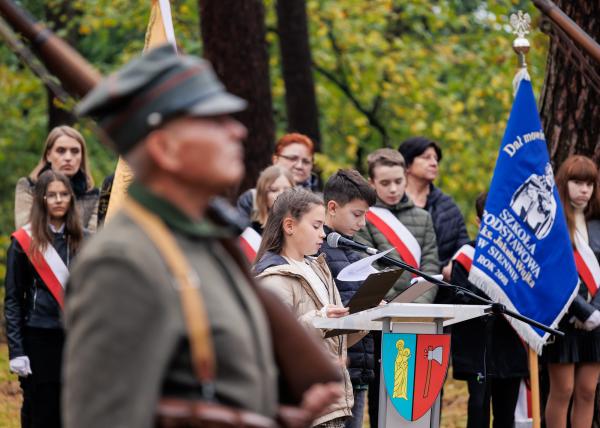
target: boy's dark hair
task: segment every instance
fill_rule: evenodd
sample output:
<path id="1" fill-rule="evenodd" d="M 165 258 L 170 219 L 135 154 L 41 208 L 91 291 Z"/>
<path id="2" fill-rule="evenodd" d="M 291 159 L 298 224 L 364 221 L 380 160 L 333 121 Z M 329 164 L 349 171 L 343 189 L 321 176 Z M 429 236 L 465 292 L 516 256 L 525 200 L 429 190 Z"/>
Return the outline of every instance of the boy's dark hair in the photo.
<path id="1" fill-rule="evenodd" d="M 401 166 L 402 168 L 406 168 L 406 164 L 404 158 L 401 153 L 395 150 L 388 148 L 382 148 L 375 151 L 368 155 L 367 159 L 368 167 L 368 174 L 371 179 L 375 178 L 374 177 L 374 169 L 378 166 Z"/>
<path id="2" fill-rule="evenodd" d="M 482 219 L 488 193 L 487 191 L 479 194 L 476 199 L 475 203 L 476 213 L 478 218 Z"/>
<path id="3" fill-rule="evenodd" d="M 325 204 L 332 200 L 343 206 L 356 199 L 363 200 L 370 206 L 374 205 L 376 201 L 376 192 L 358 171 L 351 169 L 340 169 L 333 175 L 329 179 L 325 185 L 324 190 L 324 198 Z"/>

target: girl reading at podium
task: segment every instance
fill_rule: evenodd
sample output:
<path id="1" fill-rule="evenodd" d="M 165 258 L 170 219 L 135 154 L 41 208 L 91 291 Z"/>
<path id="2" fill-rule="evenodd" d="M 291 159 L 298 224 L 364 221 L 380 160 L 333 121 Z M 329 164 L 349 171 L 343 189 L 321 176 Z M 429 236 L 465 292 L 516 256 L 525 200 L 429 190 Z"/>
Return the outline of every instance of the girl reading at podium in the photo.
<path id="1" fill-rule="evenodd" d="M 314 328 L 311 322 L 314 317 L 341 317 L 348 314 L 348 309 L 343 307 L 341 299 L 323 255 L 316 257 L 311 256 L 317 253 L 325 237 L 323 227 L 325 219 L 325 211 L 323 200 L 311 192 L 298 188 L 284 191 L 275 201 L 265 226 L 254 269 L 262 285 L 277 294 L 291 309 L 302 324 L 323 338 L 325 347 L 334 359 L 340 363 L 340 368 L 343 372 L 345 395 L 328 409 L 327 413 L 316 420 L 314 426 L 325 427 L 343 427 L 346 419 L 351 416 L 351 409 L 353 405 L 353 395 L 352 386 L 346 365 L 348 337 L 344 335 L 337 336 L 325 339 L 322 331 Z"/>

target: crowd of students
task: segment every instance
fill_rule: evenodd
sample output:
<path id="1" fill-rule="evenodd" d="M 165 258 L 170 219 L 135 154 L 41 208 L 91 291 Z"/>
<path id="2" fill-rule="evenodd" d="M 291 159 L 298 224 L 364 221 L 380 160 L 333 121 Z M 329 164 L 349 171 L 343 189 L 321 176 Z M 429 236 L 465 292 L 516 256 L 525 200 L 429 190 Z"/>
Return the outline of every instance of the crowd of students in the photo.
<path id="1" fill-rule="evenodd" d="M 392 250 L 391 255 L 429 274 L 442 274 L 445 279 L 481 294 L 468 280 L 469 264 L 461 262 L 473 249 L 462 214 L 453 199 L 433 184 L 438 176 L 442 152 L 440 144 L 423 137 L 409 138 L 396 149 L 378 149 L 367 156 L 368 180 L 355 170 L 339 170 L 326 181 L 320 194 L 319 181 L 313 170 L 314 143 L 303 134 L 286 134 L 277 143 L 271 165 L 260 174 L 255 188 L 241 194 L 236 207 L 249 226 L 240 234 L 240 244 L 260 284 L 279 296 L 309 331 L 314 317 L 342 317 L 348 314 L 347 303 L 362 284 L 337 280 L 340 270 L 364 256 L 354 250 L 330 247 L 324 239 L 332 231 L 379 250 Z M 96 232 L 99 194 L 93 183 L 86 156 L 86 144 L 80 133 L 68 126 L 53 128 L 46 141 L 40 162 L 28 176 L 17 180 L 15 203 L 15 231 L 7 256 L 5 311 L 11 371 L 18 374 L 24 394 L 21 418 L 23 427 L 60 427 L 61 352 L 65 337 L 62 325 L 62 300 L 69 268 L 86 235 Z M 489 427 L 491 402 L 494 427 L 512 427 L 520 382 L 528 376 L 525 347 L 504 318 L 492 316 L 461 323 L 452 330 L 452 355 L 455 378 L 468 381 L 468 427 Z M 600 293 L 595 294 L 582 283 L 578 296 L 559 326 L 567 335 L 546 346 L 543 356 L 550 376 L 550 390 L 546 412 L 546 427 L 566 427 L 571 401 L 571 427 L 590 427 L 594 416 L 594 397 L 600 372 Z M 325 348 L 343 373 L 344 394 L 313 424 L 323 427 L 361 427 L 368 400 L 371 426 L 377 426 L 381 334 L 364 332 L 327 338 L 319 331 Z M 598 169 L 594 162 L 582 156 L 571 156 L 557 172 L 557 183 L 574 248 L 583 246 L 600 255 L 600 197 L 597 191 Z M 464 299 L 434 288 L 416 300 L 425 303 L 472 303 Z M 406 271 L 389 292 L 390 297 L 410 286 L 411 275 Z M 478 219 L 482 216 L 486 196 L 482 193 L 475 203 Z"/>

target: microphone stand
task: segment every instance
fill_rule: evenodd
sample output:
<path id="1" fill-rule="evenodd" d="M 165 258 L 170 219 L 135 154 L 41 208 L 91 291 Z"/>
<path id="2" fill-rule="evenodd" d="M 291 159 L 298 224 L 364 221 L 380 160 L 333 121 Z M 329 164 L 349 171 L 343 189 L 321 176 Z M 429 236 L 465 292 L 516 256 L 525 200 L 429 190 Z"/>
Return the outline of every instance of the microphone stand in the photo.
<path id="1" fill-rule="evenodd" d="M 549 327 L 534 320 L 510 310 L 505 305 L 482 297 L 463 287 L 448 283 L 423 272 L 409 265 L 402 261 L 386 255 L 377 260 L 384 261 L 392 265 L 408 271 L 423 278 L 432 283 L 441 287 L 450 289 L 458 293 L 468 296 L 477 301 L 491 306 L 489 311 L 495 314 L 503 314 L 512 317 L 535 327 L 539 329 L 557 336 L 564 336 L 564 332 Z"/>

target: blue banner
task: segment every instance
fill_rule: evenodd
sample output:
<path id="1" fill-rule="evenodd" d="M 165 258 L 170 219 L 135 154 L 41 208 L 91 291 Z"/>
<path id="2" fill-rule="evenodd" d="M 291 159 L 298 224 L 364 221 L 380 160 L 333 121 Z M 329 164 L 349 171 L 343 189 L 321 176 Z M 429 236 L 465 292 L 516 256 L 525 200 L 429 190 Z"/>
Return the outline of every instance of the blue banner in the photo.
<path id="1" fill-rule="evenodd" d="M 502 143 L 491 183 L 479 232 L 469 280 L 494 300 L 501 302 L 510 309 L 546 325 L 556 327 L 577 293 L 578 279 L 572 247 L 557 190 L 530 80 L 527 76 L 520 81 Z M 510 322 L 522 338 L 539 354 L 549 334 L 509 317 Z"/>

